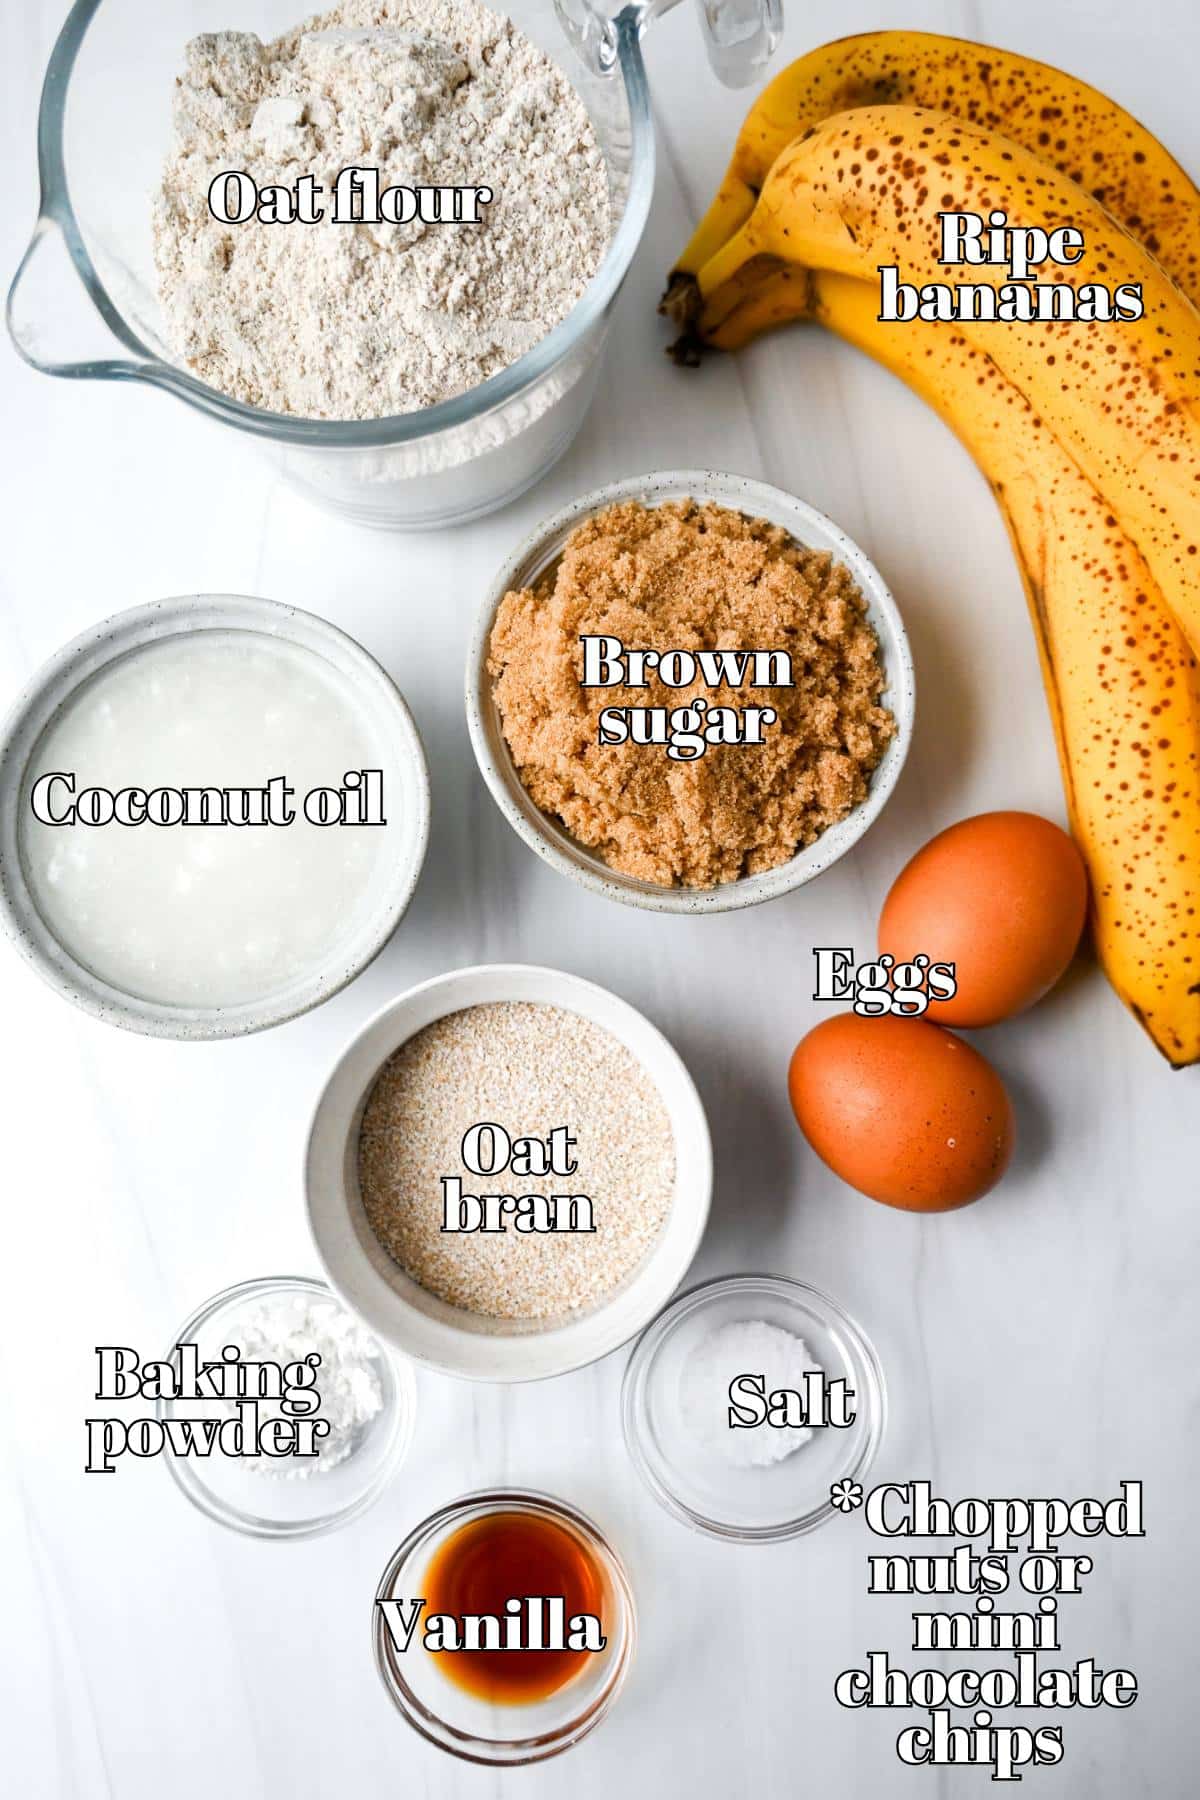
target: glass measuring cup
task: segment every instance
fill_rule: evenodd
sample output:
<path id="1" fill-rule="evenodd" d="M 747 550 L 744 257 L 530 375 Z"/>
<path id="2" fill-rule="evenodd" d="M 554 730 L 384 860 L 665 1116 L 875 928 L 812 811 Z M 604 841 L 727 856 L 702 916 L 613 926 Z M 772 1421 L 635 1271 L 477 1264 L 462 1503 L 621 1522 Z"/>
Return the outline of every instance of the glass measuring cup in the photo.
<path id="1" fill-rule="evenodd" d="M 782 0 L 696 0 L 696 7 L 711 66 L 724 85 L 737 88 L 748 84 L 764 71 L 777 46 L 782 27 Z M 680 0 L 646 0 L 613 14 L 591 0 L 554 0 L 561 24 L 583 63 L 596 74 L 605 74 L 618 61 L 621 22 L 631 18 L 640 36 L 654 20 L 674 8 Z"/>
<path id="2" fill-rule="evenodd" d="M 266 40 L 294 26 L 305 7 L 291 0 L 76 0 L 52 53 L 44 84 L 38 126 L 40 214 L 8 298 L 8 329 L 21 356 L 44 373 L 75 379 L 144 382 L 175 396 L 203 416 L 250 435 L 292 486 L 346 516 L 381 527 L 418 528 L 464 522 L 503 505 L 539 479 L 566 449 L 581 424 L 595 390 L 610 312 L 644 230 L 653 187 L 654 139 L 640 38 L 648 23 L 677 0 L 650 0 L 607 16 L 583 0 L 512 0 L 509 10 L 519 28 L 559 61 L 564 28 L 578 53 L 568 67 L 593 122 L 607 167 L 614 228 L 608 251 L 591 285 L 566 319 L 515 363 L 461 396 L 418 412 L 367 421 L 307 420 L 251 408 L 198 380 L 168 347 L 158 307 L 151 243 L 151 204 L 169 141 L 171 95 L 186 41 L 203 30 L 250 29 Z M 714 66 L 729 80 L 773 49 L 775 26 L 746 27 L 750 14 L 777 19 L 778 0 L 698 0 Z"/>

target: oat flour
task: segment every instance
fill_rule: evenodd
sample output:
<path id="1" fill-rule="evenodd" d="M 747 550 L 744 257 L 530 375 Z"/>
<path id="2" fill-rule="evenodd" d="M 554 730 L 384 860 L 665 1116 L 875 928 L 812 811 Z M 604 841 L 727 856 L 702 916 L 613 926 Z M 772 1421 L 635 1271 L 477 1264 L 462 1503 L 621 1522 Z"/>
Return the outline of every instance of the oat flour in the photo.
<path id="1" fill-rule="evenodd" d="M 349 0 L 265 46 L 253 33 L 230 31 L 202 35 L 190 42 L 174 105 L 174 139 L 154 213 L 154 249 L 167 332 L 174 348 L 203 380 L 251 406 L 313 418 L 380 418 L 423 408 L 460 394 L 518 359 L 569 312 L 598 268 L 610 233 L 606 169 L 583 103 L 564 74 L 502 17 L 468 0 Z M 479 225 L 219 223 L 208 209 L 209 186 L 222 170 L 246 170 L 261 187 L 312 173 L 329 193 L 340 169 L 352 165 L 380 168 L 383 186 L 492 186 L 494 196 Z"/>

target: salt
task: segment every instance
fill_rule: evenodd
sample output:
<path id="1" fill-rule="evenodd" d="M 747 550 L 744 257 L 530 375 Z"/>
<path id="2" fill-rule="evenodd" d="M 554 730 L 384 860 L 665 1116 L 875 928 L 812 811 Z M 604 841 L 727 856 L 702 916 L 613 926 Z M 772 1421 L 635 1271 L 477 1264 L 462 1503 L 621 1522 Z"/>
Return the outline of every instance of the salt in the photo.
<path id="1" fill-rule="evenodd" d="M 762 1321 L 734 1321 L 712 1330 L 691 1354 L 681 1374 L 681 1404 L 684 1422 L 710 1456 L 742 1469 L 768 1467 L 785 1459 L 810 1440 L 813 1431 L 807 1426 L 776 1426 L 766 1423 L 751 1427 L 730 1426 L 731 1384 L 745 1374 L 762 1378 L 767 1396 L 777 1389 L 803 1390 L 805 1374 L 820 1368 L 804 1341 L 785 1329 Z"/>

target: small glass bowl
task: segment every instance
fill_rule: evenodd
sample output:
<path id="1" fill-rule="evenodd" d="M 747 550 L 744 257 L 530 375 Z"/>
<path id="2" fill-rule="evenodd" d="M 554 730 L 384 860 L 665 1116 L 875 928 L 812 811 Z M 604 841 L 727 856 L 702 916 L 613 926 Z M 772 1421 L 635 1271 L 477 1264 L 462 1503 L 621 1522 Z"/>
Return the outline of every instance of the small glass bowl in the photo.
<path id="1" fill-rule="evenodd" d="M 829 1489 L 838 1480 L 863 1481 L 881 1442 L 886 1422 L 886 1393 L 883 1372 L 873 1345 L 855 1321 L 834 1300 L 807 1284 L 777 1276 L 738 1275 L 709 1281 L 676 1297 L 645 1330 L 631 1354 L 622 1386 L 623 1427 L 629 1453 L 645 1484 L 667 1510 L 695 1530 L 732 1542 L 772 1542 L 807 1534 L 834 1516 Z M 785 1459 L 766 1467 L 739 1468 L 716 1461 L 686 1424 L 679 1387 L 688 1358 L 709 1333 L 731 1323 L 764 1322 L 801 1337 L 827 1378 L 844 1378 L 855 1396 L 856 1421 L 846 1429 L 822 1428 Z"/>
<path id="2" fill-rule="evenodd" d="M 544 1760 L 566 1751 L 597 1727 L 610 1710 L 628 1675 L 636 1644 L 636 1616 L 632 1591 L 621 1559 L 592 1520 L 563 1501 L 530 1489 L 511 1489 L 470 1494 L 435 1511 L 411 1532 L 392 1557 L 377 1588 L 376 1601 L 419 1597 L 432 1558 L 442 1542 L 466 1524 L 497 1512 L 524 1512 L 549 1519 L 581 1540 L 602 1572 L 606 1589 L 602 1626 L 607 1642 L 605 1650 L 588 1656 L 586 1668 L 547 1698 L 525 1704 L 490 1703 L 457 1686 L 438 1666 L 438 1657 L 417 1644 L 401 1654 L 395 1650 L 378 1604 L 374 1607 L 373 1636 L 376 1664 L 389 1695 L 406 1721 L 427 1740 L 465 1761 L 491 1766 L 517 1766 Z"/>
<path id="3" fill-rule="evenodd" d="M 298 1475 L 263 1473 L 246 1467 L 242 1460 L 215 1452 L 206 1458 L 177 1457 L 167 1450 L 164 1457 L 179 1488 L 204 1515 L 226 1526 L 257 1538 L 292 1539 L 313 1536 L 336 1529 L 362 1513 L 376 1500 L 409 1450 L 415 1421 L 416 1385 L 412 1366 L 390 1354 L 376 1339 L 383 1404 L 379 1413 L 365 1426 L 349 1454 L 331 1468 Z M 235 1320 L 248 1306 L 266 1299 L 296 1294 L 327 1301 L 340 1312 L 346 1310 L 327 1285 L 304 1276 L 247 1280 L 218 1293 L 187 1320 L 174 1339 L 168 1359 L 178 1368 L 178 1345 L 197 1343 L 201 1359 L 219 1359 L 223 1346 L 235 1337 Z M 158 1418 L 195 1417 L 213 1411 L 213 1403 L 159 1400 Z"/>

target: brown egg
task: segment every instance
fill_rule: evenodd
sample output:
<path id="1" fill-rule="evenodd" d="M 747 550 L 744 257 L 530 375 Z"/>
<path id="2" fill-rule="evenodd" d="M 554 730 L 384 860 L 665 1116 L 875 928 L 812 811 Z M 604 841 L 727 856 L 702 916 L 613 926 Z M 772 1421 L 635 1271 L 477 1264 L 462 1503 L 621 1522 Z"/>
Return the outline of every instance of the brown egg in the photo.
<path id="1" fill-rule="evenodd" d="M 1087 877 L 1082 859 L 1072 839 L 1054 823 L 1031 813 L 1001 810 L 966 819 L 939 834 L 912 858 L 896 879 L 884 903 L 878 931 L 878 950 L 906 963 L 919 955 L 954 965 L 958 992 L 948 1000 L 931 1000 L 926 1018 L 954 1026 L 977 1027 L 996 1023 L 1034 1004 L 1059 980 L 1072 959 L 1083 928 L 1087 904 Z"/>
<path id="2" fill-rule="evenodd" d="M 888 1017 L 863 1018 L 847 1012 L 820 1023 L 797 1045 L 789 1069 L 789 1093 L 798 1123 L 813 1149 L 840 1178 L 874 1200 L 911 1211 L 941 1211 L 963 1206 L 983 1196 L 1000 1178 L 1011 1160 L 1015 1122 L 1005 1087 L 992 1067 L 971 1045 L 924 1019 Z"/>

